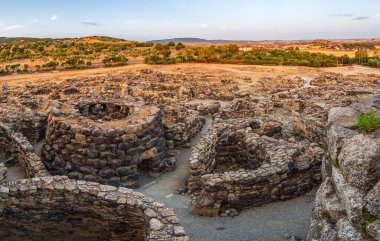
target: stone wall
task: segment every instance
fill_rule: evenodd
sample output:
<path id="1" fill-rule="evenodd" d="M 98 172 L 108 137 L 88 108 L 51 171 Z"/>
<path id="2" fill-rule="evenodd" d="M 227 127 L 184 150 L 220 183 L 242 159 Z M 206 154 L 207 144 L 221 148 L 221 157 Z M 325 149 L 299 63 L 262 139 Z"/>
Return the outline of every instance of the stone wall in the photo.
<path id="1" fill-rule="evenodd" d="M 4 163 L 2 161 L 0 164 L 0 184 L 4 183 L 5 181 L 6 183 L 7 177 L 7 169 Z"/>
<path id="2" fill-rule="evenodd" d="M 204 203 L 199 203 L 206 195 L 210 201 L 209 206 L 221 201 L 222 208 L 241 208 L 261 205 L 265 203 L 292 198 L 308 192 L 320 182 L 320 167 L 323 151 L 317 144 L 305 140 L 298 142 L 289 142 L 280 138 L 282 128 L 278 129 L 278 123 L 264 118 L 260 119 L 249 119 L 215 122 L 209 134 L 204 137 L 194 149 L 189 161 L 189 174 L 188 189 L 193 195 L 193 206 L 197 208 Z"/>
<path id="3" fill-rule="evenodd" d="M 301 132 L 304 137 L 314 142 L 316 142 L 320 144 L 320 145 L 324 145 L 326 136 L 325 133 L 325 127 L 326 123 L 319 119 L 311 116 L 308 116 L 297 114 L 293 116 L 293 123 L 296 128 Z"/>
<path id="4" fill-rule="evenodd" d="M 185 105 L 186 107 L 187 108 L 198 111 L 201 116 L 211 116 L 218 112 L 221 106 L 222 105 L 218 102 L 213 102 L 209 103 L 189 103 Z"/>
<path id="5" fill-rule="evenodd" d="M 166 105 L 167 106 L 161 106 L 161 114 L 163 117 L 163 121 L 165 129 L 165 135 L 167 142 L 169 148 L 172 149 L 176 147 L 185 147 L 189 145 L 192 138 L 201 130 L 205 123 L 205 118 L 200 116 L 199 117 L 199 112 L 192 110 L 186 109 L 185 107 L 178 105 L 174 105 L 170 106 Z"/>
<path id="6" fill-rule="evenodd" d="M 46 129 L 47 121 L 47 114 L 33 111 L 23 106 L 8 106 L 4 107 L 0 106 L 0 121 L 10 127 L 14 131 L 23 134 L 28 140 L 32 145 L 40 141 L 44 138 Z"/>
<path id="7" fill-rule="evenodd" d="M 39 156 L 36 155 L 31 144 L 22 134 L 13 132 L 10 127 L 0 122 L 0 149 L 6 150 L 10 158 L 18 163 L 22 172 L 24 176 L 30 178 L 40 176 L 44 176 L 49 175 L 45 168 Z"/>
<path id="8" fill-rule="evenodd" d="M 215 166 L 215 157 L 216 151 L 215 149 L 218 141 L 217 130 L 216 128 L 212 128 L 209 133 L 201 138 L 201 139 L 193 149 L 191 155 L 189 159 L 189 167 L 188 186 L 188 190 L 191 194 L 202 189 L 201 185 L 200 178 L 204 175 L 211 173 Z"/>
<path id="9" fill-rule="evenodd" d="M 39 240 L 44 241 L 53 240 L 108 240 L 119 241 L 123 240 L 150 241 L 183 241 L 188 240 L 176 216 L 171 210 L 164 208 L 163 204 L 157 203 L 141 194 L 125 188 L 102 185 L 97 183 L 71 180 L 66 177 L 56 176 L 45 177 L 23 180 L 0 187 L 0 236 L 1 240 Z"/>
<path id="10" fill-rule="evenodd" d="M 375 109 L 376 115 L 380 119 L 380 95 L 367 100 L 353 104 L 348 107 L 340 107 L 332 108 L 329 113 L 327 136 L 328 153 L 324 157 L 322 168 L 322 172 L 324 180 L 317 193 L 314 207 L 313 216 L 308 236 L 308 241 L 347 240 L 380 240 L 380 131 L 378 130 L 372 133 L 362 133 L 355 129 L 356 114 L 367 113 L 371 106 Z"/>
<path id="11" fill-rule="evenodd" d="M 270 100 L 266 99 L 257 99 L 248 97 L 241 99 L 235 99 L 230 103 L 224 107 L 220 109 L 219 116 L 223 119 L 249 118 L 257 117 L 267 113 L 269 113 L 273 110 L 274 106 L 274 102 Z"/>
<path id="12" fill-rule="evenodd" d="M 66 175 L 71 178 L 97 182 L 115 186 L 135 187 L 138 185 L 139 169 L 158 172 L 163 169 L 167 150 L 163 127 L 158 108 L 136 103 L 126 105 L 115 101 L 108 100 L 103 102 L 96 101 L 90 105 L 80 102 L 76 105 L 70 104 L 55 103 L 49 117 L 45 144 L 42 151 L 44 163 L 53 175 Z"/>

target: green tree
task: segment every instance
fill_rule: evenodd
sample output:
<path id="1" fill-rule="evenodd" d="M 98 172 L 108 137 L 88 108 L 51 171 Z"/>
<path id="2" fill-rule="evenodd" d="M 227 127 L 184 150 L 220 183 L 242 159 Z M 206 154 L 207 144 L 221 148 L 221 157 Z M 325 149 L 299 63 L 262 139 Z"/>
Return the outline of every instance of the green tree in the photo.
<path id="1" fill-rule="evenodd" d="M 176 46 L 176 50 L 180 50 L 185 48 L 185 45 L 181 43 L 178 43 Z"/>

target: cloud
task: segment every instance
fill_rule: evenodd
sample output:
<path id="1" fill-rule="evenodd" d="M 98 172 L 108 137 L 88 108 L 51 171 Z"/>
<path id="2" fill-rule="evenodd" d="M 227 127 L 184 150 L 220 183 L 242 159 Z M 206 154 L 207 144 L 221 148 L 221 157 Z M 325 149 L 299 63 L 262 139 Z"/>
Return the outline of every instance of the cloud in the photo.
<path id="1" fill-rule="evenodd" d="M 31 20 L 33 23 L 37 23 L 41 21 L 37 18 L 35 18 Z"/>
<path id="2" fill-rule="evenodd" d="M 52 21 L 54 21 L 58 19 L 58 15 L 54 15 L 49 19 Z"/>
<path id="3" fill-rule="evenodd" d="M 359 16 L 352 19 L 353 20 L 354 20 L 358 21 L 370 19 L 370 17 L 366 16 Z"/>
<path id="4" fill-rule="evenodd" d="M 27 26 L 18 24 L 12 24 L 14 25 L 9 25 L 5 27 L 1 28 L 1 30 L 11 30 L 24 28 Z"/>
<path id="5" fill-rule="evenodd" d="M 80 23 L 88 27 L 101 25 L 99 23 L 87 21 L 83 21 L 81 22 Z"/>
<path id="6" fill-rule="evenodd" d="M 359 21 L 369 19 L 371 18 L 367 16 L 355 16 L 354 14 L 348 13 L 340 13 L 338 14 L 333 14 L 329 15 L 332 17 L 336 17 L 351 18 L 353 20 Z"/>
<path id="7" fill-rule="evenodd" d="M 353 17 L 354 15 L 350 13 L 341 13 L 339 14 L 332 14 L 329 16 L 336 17 Z"/>

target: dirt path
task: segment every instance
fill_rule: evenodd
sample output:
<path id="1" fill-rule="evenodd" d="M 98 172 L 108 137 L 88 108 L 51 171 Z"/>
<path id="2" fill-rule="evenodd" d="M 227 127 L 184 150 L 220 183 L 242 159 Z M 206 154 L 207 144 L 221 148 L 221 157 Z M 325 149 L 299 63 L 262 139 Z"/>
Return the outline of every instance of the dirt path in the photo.
<path id="1" fill-rule="evenodd" d="M 208 132 L 208 128 L 212 125 L 212 118 L 206 118 L 206 122 L 201 131 L 192 139 L 191 143 L 191 148 L 179 148 L 176 155 L 177 165 L 175 171 L 166 173 L 158 178 L 150 178 L 144 177 L 143 183 L 147 183 L 136 190 L 149 196 L 153 193 L 157 193 L 163 197 L 170 196 L 179 189 L 185 187 L 188 174 L 188 160 L 190 156 L 193 147 L 198 143 L 202 136 Z M 151 182 L 147 182 L 148 179 Z"/>

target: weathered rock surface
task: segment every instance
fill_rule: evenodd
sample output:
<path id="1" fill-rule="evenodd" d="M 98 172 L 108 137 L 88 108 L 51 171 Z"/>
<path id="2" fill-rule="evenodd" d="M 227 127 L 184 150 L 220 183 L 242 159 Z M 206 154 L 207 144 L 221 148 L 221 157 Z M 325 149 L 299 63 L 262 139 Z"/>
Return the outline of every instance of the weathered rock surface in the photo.
<path id="1" fill-rule="evenodd" d="M 329 124 L 327 133 L 328 157 L 323 160 L 329 163 L 322 164 L 324 180 L 317 193 L 315 203 L 312 221 L 308 235 L 308 241 L 327 240 L 361 241 L 368 240 L 380 240 L 379 232 L 380 204 L 380 139 L 373 134 L 363 133 L 347 128 L 352 126 L 350 121 L 355 113 L 367 113 L 371 106 L 377 108 L 380 99 L 380 95 L 355 104 L 348 108 L 356 110 L 346 112 L 342 109 L 331 109 L 329 116 Z"/>

